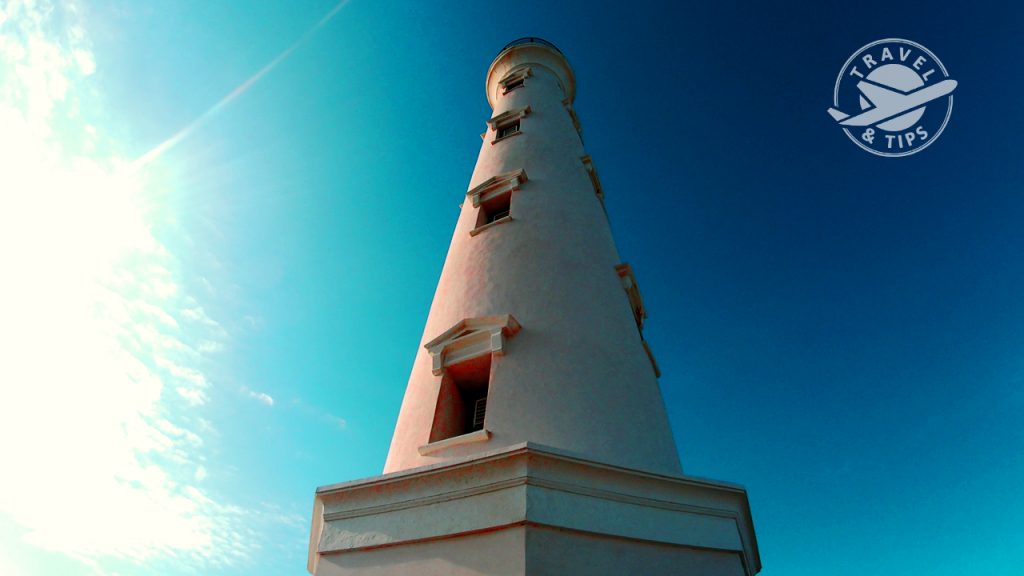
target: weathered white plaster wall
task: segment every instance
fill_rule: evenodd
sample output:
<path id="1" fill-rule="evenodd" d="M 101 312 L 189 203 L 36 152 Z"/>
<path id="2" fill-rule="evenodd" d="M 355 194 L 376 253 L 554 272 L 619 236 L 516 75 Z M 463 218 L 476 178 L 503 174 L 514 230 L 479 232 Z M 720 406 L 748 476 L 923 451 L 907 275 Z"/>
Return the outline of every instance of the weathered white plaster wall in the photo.
<path id="1" fill-rule="evenodd" d="M 682 474 L 658 383 L 636 327 L 633 314 L 615 268 L 620 262 L 606 216 L 581 159 L 585 152 L 564 101 L 574 96 L 575 84 L 570 67 L 560 53 L 538 44 L 512 47 L 499 55 L 488 74 L 487 92 L 495 114 L 530 106 L 531 112 L 521 120 L 521 134 L 493 143 L 495 133 L 487 131 L 468 190 L 500 173 L 524 169 L 529 179 L 512 197 L 511 221 L 471 236 L 478 212 L 469 200 L 464 203 L 443 268 L 402 405 L 384 472 L 394 472 L 528 441 L 568 450 L 597 461 L 667 474 Z M 422 346 L 464 318 L 511 313 L 522 324 L 522 331 L 508 341 L 506 355 L 494 358 L 485 428 L 491 431 L 491 439 L 421 455 L 417 448 L 428 443 L 441 377 L 431 373 L 431 359 Z M 526 64 L 532 68 L 524 86 L 502 96 L 498 81 L 512 68 Z M 630 194 L 636 191 L 614 190 L 609 194 Z"/>
<path id="2" fill-rule="evenodd" d="M 454 574 L 597 574 L 665 574 L 674 573 L 754 576 L 760 569 L 760 559 L 746 492 L 739 486 L 702 479 L 646 473 L 582 459 L 550 447 L 522 444 L 437 464 L 318 488 L 315 500 L 308 561 L 309 572 L 321 576 L 365 569 L 365 573 Z M 526 537 L 480 538 L 526 527 Z"/>
<path id="3" fill-rule="evenodd" d="M 349 554 L 325 555 L 320 560 L 316 576 L 386 576 L 405 575 L 430 576 L 521 576 L 527 573 L 525 566 L 525 530 L 522 526 L 498 531 L 420 543 L 366 550 Z"/>
<path id="4" fill-rule="evenodd" d="M 531 576 L 552 575 L 620 576 L 625 575 L 660 575 L 683 574 L 687 576 L 746 576 L 741 557 L 735 553 L 614 538 L 598 535 L 531 526 L 526 532 L 526 574 Z"/>
<path id="5" fill-rule="evenodd" d="M 422 576 L 621 576 L 625 574 L 677 574 L 685 572 L 686 576 L 746 576 L 739 555 L 734 553 L 619 539 L 530 525 L 509 528 L 498 531 L 433 541 L 362 551 L 358 553 L 323 556 L 320 562 L 317 576 L 392 576 L 402 574 Z"/>

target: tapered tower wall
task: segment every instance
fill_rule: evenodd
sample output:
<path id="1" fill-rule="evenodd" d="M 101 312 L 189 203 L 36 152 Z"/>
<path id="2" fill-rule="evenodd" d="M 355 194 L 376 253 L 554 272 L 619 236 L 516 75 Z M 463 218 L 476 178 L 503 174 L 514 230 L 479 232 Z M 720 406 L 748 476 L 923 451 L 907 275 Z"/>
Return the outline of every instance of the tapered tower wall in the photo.
<path id="1" fill-rule="evenodd" d="M 510 218 L 481 229 L 480 209 L 469 195 L 465 198 L 434 297 L 402 405 L 384 472 L 394 472 L 527 442 L 556 447 L 602 463 L 677 476 L 682 472 L 651 358 L 646 351 L 631 303 L 616 267 L 622 263 L 615 246 L 604 207 L 584 159 L 586 154 L 571 108 L 575 93 L 573 72 L 560 52 L 542 43 L 527 43 L 508 47 L 493 61 L 485 86 L 493 111 L 468 188 L 471 192 L 499 176 L 523 172 L 511 194 Z M 484 434 L 474 435 L 475 440 L 431 446 L 431 434 L 445 377 L 437 372 L 438 361 L 426 346 L 464 319 L 511 315 L 521 327 L 492 358 Z M 502 119 L 519 118 L 519 131 L 500 138 Z M 506 92 L 502 80 L 523 74 L 523 85 Z"/>
<path id="2" fill-rule="evenodd" d="M 573 74 L 561 52 L 542 40 L 524 38 L 503 49 L 488 71 L 486 90 L 493 109 L 412 370 L 383 475 L 317 488 L 309 541 L 308 570 L 316 576 L 392 574 L 587 575 L 686 573 L 707 576 L 754 576 L 762 568 L 747 495 L 741 486 L 683 476 L 656 378 L 657 369 L 641 335 L 644 310 L 631 270 L 620 262 L 604 210 L 600 184 L 582 145 L 572 104 L 576 90 Z"/>

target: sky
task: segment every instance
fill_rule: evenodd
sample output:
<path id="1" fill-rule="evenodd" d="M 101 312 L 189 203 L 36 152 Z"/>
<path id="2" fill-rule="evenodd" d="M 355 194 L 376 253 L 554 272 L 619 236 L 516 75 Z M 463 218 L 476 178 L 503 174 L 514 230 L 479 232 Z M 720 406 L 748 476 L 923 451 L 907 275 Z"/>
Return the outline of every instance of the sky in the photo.
<path id="1" fill-rule="evenodd" d="M 1021 107 L 1024 9 L 1009 2 L 873 6 L 825 4 L 519 2 L 515 3 L 346 1 L 262 2 L 36 0 L 0 2 L 0 455 L 0 573 L 24 575 L 303 575 L 314 488 L 380 473 L 429 306 L 490 111 L 482 87 L 487 66 L 505 43 L 525 35 L 554 41 L 575 68 L 584 141 L 599 170 L 619 251 L 636 273 L 650 317 L 644 331 L 663 372 L 660 381 L 685 473 L 739 483 L 748 489 L 765 576 L 896 574 L 1015 575 L 1024 560 L 1024 297 L 1024 111 Z M 827 114 L 837 73 L 850 55 L 869 41 L 905 37 L 933 50 L 959 84 L 949 125 L 934 146 L 906 158 L 876 158 L 852 144 Z"/>

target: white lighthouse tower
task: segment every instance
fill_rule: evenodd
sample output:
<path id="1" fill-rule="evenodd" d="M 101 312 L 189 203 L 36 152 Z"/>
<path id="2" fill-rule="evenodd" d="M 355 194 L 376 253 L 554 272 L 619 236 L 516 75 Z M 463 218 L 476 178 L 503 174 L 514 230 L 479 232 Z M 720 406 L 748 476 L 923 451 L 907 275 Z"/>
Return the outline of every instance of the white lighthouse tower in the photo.
<path id="1" fill-rule="evenodd" d="M 497 55 L 486 75 L 487 98 L 493 109 L 432 304 L 382 476 L 322 487 L 316 493 L 308 566 L 312 574 L 523 575 L 675 574 L 751 576 L 761 569 L 746 493 L 740 486 L 683 476 L 657 380 L 658 368 L 642 333 L 646 313 L 632 269 L 620 260 L 610 231 L 597 172 L 580 139 L 580 126 L 572 107 L 576 86 L 574 74 L 562 52 L 543 39 L 527 38 L 510 43 Z"/>

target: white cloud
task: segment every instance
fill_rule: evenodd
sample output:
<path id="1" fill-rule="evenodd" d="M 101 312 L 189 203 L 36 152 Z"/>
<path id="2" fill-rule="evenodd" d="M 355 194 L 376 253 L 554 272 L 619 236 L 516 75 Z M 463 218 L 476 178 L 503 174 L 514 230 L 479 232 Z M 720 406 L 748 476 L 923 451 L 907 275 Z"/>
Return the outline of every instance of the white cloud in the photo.
<path id="1" fill-rule="evenodd" d="M 152 279 L 146 288 L 162 300 L 166 300 L 171 298 L 178 294 L 179 288 L 175 283 L 158 279 Z"/>
<path id="2" fill-rule="evenodd" d="M 345 430 L 347 427 L 347 421 L 343 418 L 337 416 L 327 411 L 305 402 L 295 397 L 292 401 L 292 406 L 301 411 L 327 425 L 338 430 Z"/>
<path id="3" fill-rule="evenodd" d="M 199 389 L 205 388 L 209 385 L 204 375 L 197 370 L 180 365 L 162 356 L 155 356 L 154 361 L 157 366 L 164 369 L 171 376 L 176 380 L 183 381 Z"/>
<path id="4" fill-rule="evenodd" d="M 95 61 L 91 52 L 81 49 L 74 49 L 72 53 L 80 73 L 84 76 L 89 76 L 95 72 Z"/>
<path id="5" fill-rule="evenodd" d="M 246 315 L 242 318 L 247 328 L 252 331 L 258 331 L 263 329 L 264 323 L 263 319 L 258 316 Z"/>
<path id="6" fill-rule="evenodd" d="M 198 352 L 206 354 L 211 354 L 220 352 L 224 350 L 224 346 L 221 342 L 210 340 L 204 340 L 199 343 Z"/>
<path id="7" fill-rule="evenodd" d="M 248 397 L 258 401 L 268 406 L 274 406 L 274 399 L 269 395 L 265 393 L 252 390 L 245 386 L 242 386 L 240 391 Z"/>
<path id="8" fill-rule="evenodd" d="M 192 406 L 200 406 L 206 403 L 208 399 L 205 393 L 200 390 L 180 386 L 175 389 L 175 391 Z"/>
<path id="9" fill-rule="evenodd" d="M 132 303 L 137 313 L 148 317 L 148 318 L 157 320 L 166 327 L 175 328 L 179 327 L 178 321 L 162 307 L 156 306 L 144 301 L 137 301 Z"/>

